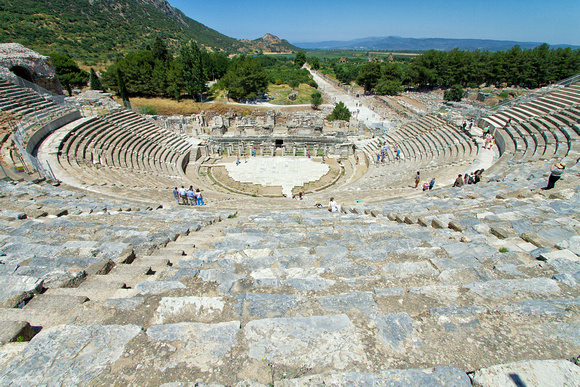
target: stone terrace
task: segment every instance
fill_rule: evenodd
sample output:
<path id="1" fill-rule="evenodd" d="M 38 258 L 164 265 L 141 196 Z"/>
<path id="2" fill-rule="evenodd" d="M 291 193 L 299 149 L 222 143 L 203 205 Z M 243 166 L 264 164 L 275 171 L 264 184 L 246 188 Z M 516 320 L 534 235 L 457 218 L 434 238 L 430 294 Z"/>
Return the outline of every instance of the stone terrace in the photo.
<path id="1" fill-rule="evenodd" d="M 0 182 L 0 276 L 1 286 L 0 385 L 211 385 L 215 386 L 394 385 L 498 386 L 516 382 L 526 385 L 578 385 L 580 342 L 580 178 L 576 142 L 563 134 L 550 157 L 535 157 L 538 142 L 520 142 L 522 153 L 531 157 L 524 163 L 513 150 L 502 149 L 501 162 L 487 171 L 483 183 L 456 188 L 443 187 L 418 195 L 351 206 L 339 214 L 313 208 L 308 200 L 318 200 L 329 193 L 313 194 L 304 201 L 260 198 L 234 198 L 204 212 L 188 208 L 168 209 L 116 201 L 41 182 L 17 183 Z M 380 171 L 395 166 L 406 172 L 469 163 L 479 151 L 472 139 L 430 115 L 390 133 L 386 140 L 403 148 L 405 160 L 389 160 L 386 167 L 372 167 L 365 177 L 340 190 L 345 197 L 349 189 L 380 189 Z M 62 143 L 81 150 L 87 144 L 83 159 L 104 164 L 107 158 L 96 131 Z M 569 167 L 553 191 L 542 191 L 553 160 L 563 160 Z M 145 154 L 136 152 L 135 162 L 144 163 Z"/>

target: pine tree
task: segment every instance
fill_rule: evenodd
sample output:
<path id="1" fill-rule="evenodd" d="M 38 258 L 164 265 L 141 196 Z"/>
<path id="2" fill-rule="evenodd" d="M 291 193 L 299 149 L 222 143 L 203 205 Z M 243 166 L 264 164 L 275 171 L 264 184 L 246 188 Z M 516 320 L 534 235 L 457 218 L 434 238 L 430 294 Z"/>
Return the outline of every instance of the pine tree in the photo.
<path id="1" fill-rule="evenodd" d="M 205 89 L 205 80 L 203 68 L 201 52 L 195 42 L 192 42 L 191 45 L 184 45 L 181 49 L 181 59 L 183 66 L 183 77 L 186 90 L 191 97 L 199 101 L 201 94 Z"/>
<path id="2" fill-rule="evenodd" d="M 89 85 L 91 90 L 103 90 L 103 88 L 101 82 L 93 68 L 91 68 L 90 71 L 89 81 Z"/>
<path id="3" fill-rule="evenodd" d="M 129 102 L 128 92 L 127 91 L 123 73 L 122 72 L 118 67 L 117 70 L 117 74 L 118 94 L 121 99 L 122 99 L 123 103 L 128 102 Z"/>
<path id="4" fill-rule="evenodd" d="M 156 38 L 151 49 L 152 54 L 154 59 L 156 60 L 160 60 L 162 62 L 167 62 L 169 59 L 169 53 L 165 44 L 161 38 L 157 37 Z"/>

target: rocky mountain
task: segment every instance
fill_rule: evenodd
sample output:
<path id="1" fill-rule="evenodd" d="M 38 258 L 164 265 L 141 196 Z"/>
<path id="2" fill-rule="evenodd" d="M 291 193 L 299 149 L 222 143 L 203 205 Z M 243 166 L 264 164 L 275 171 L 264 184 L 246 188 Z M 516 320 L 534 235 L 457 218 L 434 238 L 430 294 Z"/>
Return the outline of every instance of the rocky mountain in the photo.
<path id="1" fill-rule="evenodd" d="M 190 18 L 164 0 L 24 0 L 10 1 L 0 0 L 0 43 L 16 42 L 44 54 L 55 53 L 64 53 L 88 65 L 113 61 L 120 55 L 133 51 L 145 49 L 158 36 L 163 39 L 172 51 L 176 52 L 181 44 L 193 40 L 206 49 L 214 51 L 224 51 L 228 53 L 244 52 L 253 53 L 270 50 L 270 45 L 265 41 L 241 41 L 222 34 Z M 279 42 L 272 42 L 271 51 L 278 52 L 294 51 L 288 43 L 277 38 Z"/>
<path id="2" fill-rule="evenodd" d="M 428 50 L 433 49 L 446 51 L 458 48 L 461 50 L 471 51 L 475 50 L 490 51 L 508 50 L 517 44 L 523 49 L 533 48 L 541 45 L 541 42 L 525 42 L 496 40 L 474 39 L 419 38 L 406 38 L 395 36 L 387 37 L 370 37 L 346 41 L 332 41 L 295 43 L 295 45 L 304 49 L 345 49 L 368 50 Z M 551 45 L 552 48 L 565 47 L 578 48 L 578 46 L 564 45 Z"/>
<path id="3" fill-rule="evenodd" d="M 301 50 L 297 47 L 291 44 L 286 40 L 281 39 L 269 33 L 260 38 L 253 40 L 243 40 L 243 42 L 254 48 L 259 50 L 264 53 L 293 53 Z"/>

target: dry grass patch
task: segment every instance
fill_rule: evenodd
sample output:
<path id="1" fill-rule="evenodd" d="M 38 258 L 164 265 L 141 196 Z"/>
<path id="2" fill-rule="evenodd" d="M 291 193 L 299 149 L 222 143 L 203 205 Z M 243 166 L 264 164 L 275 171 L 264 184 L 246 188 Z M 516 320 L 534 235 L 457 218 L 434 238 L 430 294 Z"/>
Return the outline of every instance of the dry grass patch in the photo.
<path id="1" fill-rule="evenodd" d="M 305 84 L 301 84 L 297 89 L 294 89 L 289 86 L 285 84 L 280 85 L 270 85 L 267 93 L 275 99 L 269 102 L 273 103 L 271 104 L 283 105 L 310 104 L 310 97 L 312 93 L 316 89 L 310 86 Z M 294 91 L 298 93 L 297 97 L 295 101 L 291 101 L 288 97 Z"/>
<path id="2" fill-rule="evenodd" d="M 155 108 L 160 115 L 182 115 L 186 116 L 188 115 L 199 114 L 203 111 L 214 111 L 221 115 L 225 114 L 232 109 L 237 115 L 249 115 L 255 110 L 268 110 L 268 108 L 262 108 L 255 106 L 250 106 L 230 105 L 222 103 L 198 103 L 191 100 L 182 100 L 179 102 L 169 99 L 163 98 L 145 98 L 135 97 L 130 99 L 132 106 L 139 107 L 149 106 Z M 120 103 L 120 99 L 114 99 L 119 103 Z"/>

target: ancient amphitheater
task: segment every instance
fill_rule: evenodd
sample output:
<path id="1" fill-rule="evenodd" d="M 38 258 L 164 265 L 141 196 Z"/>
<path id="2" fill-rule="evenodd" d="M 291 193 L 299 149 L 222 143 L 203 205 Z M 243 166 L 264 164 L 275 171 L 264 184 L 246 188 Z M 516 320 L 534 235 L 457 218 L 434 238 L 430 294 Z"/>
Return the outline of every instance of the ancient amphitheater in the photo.
<path id="1" fill-rule="evenodd" d="M 580 386 L 580 174 L 580 83 L 573 79 L 538 91 L 495 111 L 478 111 L 473 129 L 463 131 L 458 120 L 437 112 L 416 115 L 372 137 L 359 121 L 337 128 L 307 114 L 256 113 L 249 117 L 211 115 L 156 121 L 98 98 L 66 102 L 12 75 L 0 80 L 4 177 L 0 183 L 0 385 L 265 386 Z M 172 193 L 173 186 L 202 187 L 207 206 L 177 206 Z M 453 189 L 453 177 L 485 165 L 482 182 Z M 543 191 L 552 164 L 562 161 L 567 169 L 555 189 Z M 273 178 L 301 177 L 269 188 L 251 178 L 260 172 Z M 425 180 L 436 177 L 434 190 L 411 189 L 417 169 Z M 496 144 L 493 152 L 482 148 L 481 128 L 490 125 Z M 331 195 L 342 204 L 340 213 L 325 210 Z M 389 146 L 383 161 L 375 162 L 382 143 Z M 304 201 L 289 198 L 303 188 Z M 395 147 L 405 156 L 395 158 Z M 365 106 L 381 101 L 368 99 Z"/>

